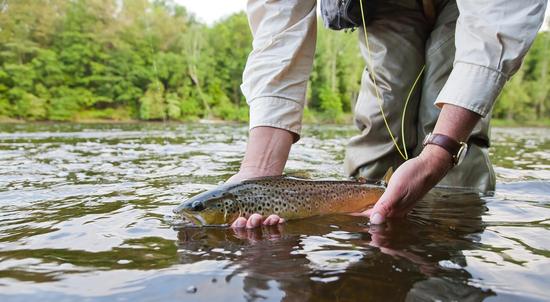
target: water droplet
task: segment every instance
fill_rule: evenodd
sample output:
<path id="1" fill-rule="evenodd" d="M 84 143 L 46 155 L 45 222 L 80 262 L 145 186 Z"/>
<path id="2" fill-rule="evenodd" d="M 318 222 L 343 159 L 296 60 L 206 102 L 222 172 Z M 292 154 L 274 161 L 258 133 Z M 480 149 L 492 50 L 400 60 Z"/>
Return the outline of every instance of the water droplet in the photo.
<path id="1" fill-rule="evenodd" d="M 187 294 L 188 293 L 196 293 L 197 291 L 197 287 L 192 285 L 190 286 L 186 289 Z"/>

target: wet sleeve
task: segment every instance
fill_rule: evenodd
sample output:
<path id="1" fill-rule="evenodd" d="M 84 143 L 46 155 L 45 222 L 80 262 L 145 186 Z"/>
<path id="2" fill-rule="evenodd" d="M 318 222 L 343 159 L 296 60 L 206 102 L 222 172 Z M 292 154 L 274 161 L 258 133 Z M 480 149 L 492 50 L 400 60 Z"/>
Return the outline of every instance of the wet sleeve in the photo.
<path id="1" fill-rule="evenodd" d="M 246 98 L 250 108 L 250 129 L 260 126 L 269 126 L 284 129 L 300 135 L 302 118 L 305 101 L 308 80 L 312 68 L 316 39 L 316 0 L 263 1 L 259 0 L 248 0 L 247 13 L 253 37 L 253 49 L 248 58 L 243 75 L 243 81 L 241 89 Z"/>
<path id="2" fill-rule="evenodd" d="M 435 104 L 440 107 L 446 103 L 456 105 L 473 111 L 484 117 L 490 112 L 495 101 L 507 80 L 518 70 L 527 51 L 531 45 L 543 21 L 546 5 L 546 0 L 493 0 L 489 1 L 469 0 L 457 0 L 459 15 L 457 22 L 455 38 L 456 51 L 453 69 Z"/>

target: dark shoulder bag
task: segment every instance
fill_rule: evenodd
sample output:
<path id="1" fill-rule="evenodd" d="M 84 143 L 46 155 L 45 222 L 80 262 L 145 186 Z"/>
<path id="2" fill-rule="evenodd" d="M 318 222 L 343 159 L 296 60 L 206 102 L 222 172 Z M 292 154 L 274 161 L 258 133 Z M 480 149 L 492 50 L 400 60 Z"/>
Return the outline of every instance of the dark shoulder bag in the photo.
<path id="1" fill-rule="evenodd" d="M 361 9 L 359 1 L 362 1 L 366 22 L 368 23 L 375 9 L 374 0 L 320 0 L 321 14 L 325 27 L 335 30 L 352 29 L 362 26 L 362 22 Z"/>

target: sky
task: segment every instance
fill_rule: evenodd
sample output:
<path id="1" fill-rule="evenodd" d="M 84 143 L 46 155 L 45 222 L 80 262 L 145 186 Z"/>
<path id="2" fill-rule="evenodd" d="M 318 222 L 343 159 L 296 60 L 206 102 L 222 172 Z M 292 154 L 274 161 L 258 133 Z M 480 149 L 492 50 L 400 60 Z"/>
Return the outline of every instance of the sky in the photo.
<path id="1" fill-rule="evenodd" d="M 206 22 L 207 24 L 211 24 L 218 19 L 229 15 L 233 13 L 238 11 L 245 10 L 247 0 L 175 0 L 175 2 L 184 6 L 190 11 L 194 13 L 200 20 Z"/>
<path id="2" fill-rule="evenodd" d="M 220 18 L 224 17 L 241 10 L 245 10 L 247 0 L 176 0 L 174 1 L 186 7 L 190 11 L 194 13 L 200 20 L 206 22 L 207 24 L 211 24 Z M 545 21 L 546 29 L 548 29 L 548 22 L 550 18 L 550 5 L 548 5 L 546 12 L 546 19 Z"/>

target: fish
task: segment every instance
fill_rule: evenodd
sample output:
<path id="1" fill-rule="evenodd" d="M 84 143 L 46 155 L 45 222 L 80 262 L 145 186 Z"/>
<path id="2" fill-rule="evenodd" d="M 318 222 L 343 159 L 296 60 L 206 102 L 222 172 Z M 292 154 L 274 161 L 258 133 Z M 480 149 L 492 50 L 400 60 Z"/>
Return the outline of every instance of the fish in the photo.
<path id="1" fill-rule="evenodd" d="M 180 204 L 172 211 L 179 217 L 185 219 L 198 226 L 227 226 L 239 217 L 247 217 L 254 213 L 258 213 L 265 217 L 271 214 L 275 214 L 286 220 L 300 219 L 320 215 L 340 213 L 354 213 L 364 211 L 376 202 L 384 192 L 393 170 L 390 168 L 382 181 L 376 182 L 369 181 L 339 180 L 314 180 L 285 176 L 275 176 L 255 178 L 235 183 L 223 184 L 211 190 L 196 195 Z"/>

